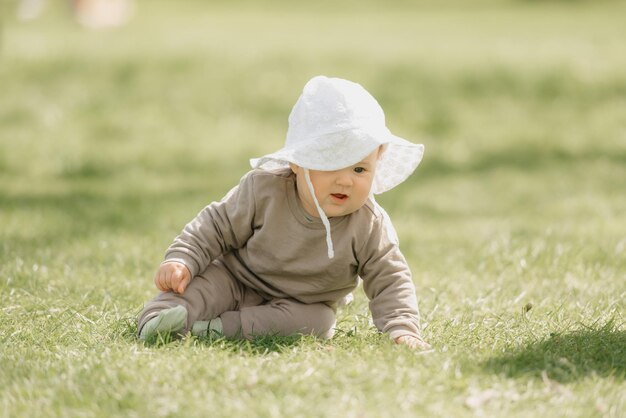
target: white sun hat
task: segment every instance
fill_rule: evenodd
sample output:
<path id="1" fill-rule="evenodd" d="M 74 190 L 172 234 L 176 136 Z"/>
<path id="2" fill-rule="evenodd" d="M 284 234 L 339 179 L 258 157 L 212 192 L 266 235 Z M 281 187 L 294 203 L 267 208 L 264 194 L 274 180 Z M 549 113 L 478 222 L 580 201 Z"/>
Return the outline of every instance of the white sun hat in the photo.
<path id="1" fill-rule="evenodd" d="M 330 224 L 317 199 L 307 170 L 333 171 L 351 166 L 361 161 L 380 146 L 385 144 L 385 149 L 378 161 L 375 176 L 370 194 L 379 194 L 391 189 L 405 180 L 415 169 L 422 159 L 424 148 L 423 144 L 415 144 L 392 134 L 386 126 L 384 112 L 374 97 L 358 84 L 344 79 L 317 76 L 307 82 L 301 95 L 291 111 L 285 145 L 282 149 L 259 158 L 251 159 L 250 163 L 253 168 L 274 169 L 288 167 L 289 163 L 293 163 L 303 168 L 308 187 L 321 219 L 327 230 L 328 258 L 333 258 L 334 254 L 330 232 Z"/>
<path id="2" fill-rule="evenodd" d="M 379 194 L 391 189 L 405 180 L 415 169 L 422 159 L 424 148 L 423 144 L 415 144 L 392 134 L 386 126 L 384 112 L 374 97 L 367 92 L 361 85 L 344 79 L 318 76 L 308 81 L 290 114 L 285 146 L 278 151 L 250 161 L 252 167 L 270 169 L 287 167 L 290 162 L 304 168 L 325 171 L 338 170 L 358 163 L 381 145 L 387 145 L 377 165 L 377 169 L 371 193 Z"/>

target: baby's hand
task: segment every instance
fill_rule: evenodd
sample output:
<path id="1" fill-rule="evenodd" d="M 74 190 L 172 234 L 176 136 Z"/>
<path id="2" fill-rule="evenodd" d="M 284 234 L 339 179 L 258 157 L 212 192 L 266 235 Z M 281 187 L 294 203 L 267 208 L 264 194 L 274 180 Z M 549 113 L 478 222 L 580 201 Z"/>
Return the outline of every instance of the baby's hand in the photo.
<path id="1" fill-rule="evenodd" d="M 407 345 L 408 347 L 422 351 L 432 350 L 432 347 L 427 343 L 416 337 L 409 335 L 403 335 L 395 339 L 395 344 L 400 344 Z"/>
<path id="2" fill-rule="evenodd" d="M 177 262 L 170 262 L 161 265 L 155 275 L 154 281 L 157 288 L 162 291 L 167 291 L 171 290 L 177 293 L 182 294 L 185 290 L 191 279 L 191 274 L 185 265 Z"/>

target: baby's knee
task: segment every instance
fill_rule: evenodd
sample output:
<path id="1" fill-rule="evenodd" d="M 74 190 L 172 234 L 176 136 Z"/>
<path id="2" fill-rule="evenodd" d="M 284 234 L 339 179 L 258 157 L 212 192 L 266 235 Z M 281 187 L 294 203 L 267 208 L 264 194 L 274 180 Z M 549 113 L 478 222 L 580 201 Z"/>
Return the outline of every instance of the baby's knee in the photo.
<path id="1" fill-rule="evenodd" d="M 329 339 L 333 337 L 335 331 L 336 321 L 336 316 L 335 311 L 331 308 L 324 304 L 320 304 L 319 312 L 314 317 L 316 322 L 312 328 L 312 334 L 320 338 Z"/>

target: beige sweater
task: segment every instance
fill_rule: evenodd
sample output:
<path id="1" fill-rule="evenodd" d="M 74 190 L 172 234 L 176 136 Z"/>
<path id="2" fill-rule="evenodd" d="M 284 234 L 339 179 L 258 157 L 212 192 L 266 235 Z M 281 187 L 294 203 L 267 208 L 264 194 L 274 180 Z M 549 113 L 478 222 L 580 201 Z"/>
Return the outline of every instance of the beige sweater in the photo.
<path id="1" fill-rule="evenodd" d="M 220 256 L 228 270 L 243 283 L 270 299 L 289 297 L 304 303 L 324 302 L 332 306 L 355 288 L 358 283 L 358 277 L 362 277 L 364 291 L 369 299 L 373 320 L 377 328 L 395 338 L 402 335 L 420 336 L 419 317 L 414 287 L 408 266 L 396 243 L 390 237 L 385 218 L 378 207 L 370 200 L 359 210 L 347 216 L 329 218 L 335 253 L 334 259 L 328 259 L 324 225 L 319 218 L 313 218 L 304 211 L 297 195 L 295 177 L 290 170 L 274 171 L 253 170 L 244 176 L 239 185 L 232 189 L 221 201 L 212 203 L 206 207 L 187 225 L 166 252 L 165 262 L 177 261 L 186 265 L 194 277 Z"/>

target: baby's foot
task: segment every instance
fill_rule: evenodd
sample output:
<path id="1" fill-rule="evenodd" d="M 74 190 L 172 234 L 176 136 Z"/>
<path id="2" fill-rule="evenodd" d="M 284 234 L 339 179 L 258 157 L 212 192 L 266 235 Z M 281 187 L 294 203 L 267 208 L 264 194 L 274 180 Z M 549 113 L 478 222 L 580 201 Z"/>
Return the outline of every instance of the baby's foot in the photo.
<path id="1" fill-rule="evenodd" d="M 185 327 L 187 320 L 187 311 L 185 307 L 181 305 L 160 311 L 158 315 L 146 322 L 141 331 L 139 337 L 140 340 L 145 340 L 159 333 L 176 332 L 181 330 Z"/>
<path id="2" fill-rule="evenodd" d="M 223 330 L 222 323 L 220 318 L 216 318 L 208 321 L 196 321 L 192 327 L 191 334 L 198 337 L 207 337 L 218 338 L 223 335 Z"/>

